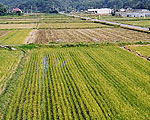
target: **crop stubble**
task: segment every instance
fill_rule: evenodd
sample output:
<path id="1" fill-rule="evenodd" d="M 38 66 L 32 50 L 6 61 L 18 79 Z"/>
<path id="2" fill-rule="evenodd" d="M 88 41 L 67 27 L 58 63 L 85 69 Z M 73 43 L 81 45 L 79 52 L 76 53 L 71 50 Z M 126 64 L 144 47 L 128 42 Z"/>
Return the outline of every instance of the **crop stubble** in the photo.
<path id="1" fill-rule="evenodd" d="M 121 28 L 98 28 L 96 29 L 65 29 L 61 30 L 43 29 L 37 31 L 37 36 L 34 41 L 36 42 L 34 43 L 40 43 L 57 42 L 127 42 L 144 41 L 149 41 L 150 39 L 150 35 L 146 33 L 140 33 L 135 31 L 123 29 Z"/>

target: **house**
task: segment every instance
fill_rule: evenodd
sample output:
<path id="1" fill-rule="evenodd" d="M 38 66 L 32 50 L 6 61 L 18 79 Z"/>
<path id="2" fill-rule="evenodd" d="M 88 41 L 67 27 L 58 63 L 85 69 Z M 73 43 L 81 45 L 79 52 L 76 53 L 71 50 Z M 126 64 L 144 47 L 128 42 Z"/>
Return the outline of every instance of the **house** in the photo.
<path id="1" fill-rule="evenodd" d="M 13 8 L 12 12 L 15 13 L 23 13 L 21 9 L 17 8 Z"/>
<path id="2" fill-rule="evenodd" d="M 111 14 L 112 10 L 113 9 L 106 8 L 102 8 L 100 9 L 88 9 L 89 14 L 90 13 L 101 14 Z"/>

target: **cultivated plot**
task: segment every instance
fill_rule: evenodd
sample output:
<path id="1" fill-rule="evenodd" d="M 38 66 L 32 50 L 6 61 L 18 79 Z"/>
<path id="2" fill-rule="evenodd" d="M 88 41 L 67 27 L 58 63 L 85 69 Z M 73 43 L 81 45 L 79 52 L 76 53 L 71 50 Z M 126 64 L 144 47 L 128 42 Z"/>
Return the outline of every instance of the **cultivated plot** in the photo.
<path id="1" fill-rule="evenodd" d="M 67 29 L 55 30 L 51 29 L 47 30 L 39 30 L 36 32 L 36 36 L 34 42 L 36 43 L 40 43 L 57 42 L 127 42 L 144 41 L 149 41 L 150 39 L 150 35 L 146 33 L 140 33 L 135 31 L 119 28 L 99 28 L 97 29 Z"/>
<path id="2" fill-rule="evenodd" d="M 77 48 L 66 48 L 40 49 L 32 50 L 26 61 L 24 68 L 24 74 L 18 78 L 19 83 L 15 89 L 14 95 L 12 98 L 7 100 L 11 103 L 9 105 L 4 101 L 0 104 L 4 104 L 9 108 L 3 113 L 6 113 L 6 119 L 61 119 L 107 119 L 137 119 L 135 120 L 147 119 L 150 117 L 150 113 L 149 109 L 150 105 L 150 75 L 149 77 L 150 68 L 149 70 L 150 63 L 128 52 L 123 50 L 118 47 L 105 46 L 100 48 L 81 47 Z"/>

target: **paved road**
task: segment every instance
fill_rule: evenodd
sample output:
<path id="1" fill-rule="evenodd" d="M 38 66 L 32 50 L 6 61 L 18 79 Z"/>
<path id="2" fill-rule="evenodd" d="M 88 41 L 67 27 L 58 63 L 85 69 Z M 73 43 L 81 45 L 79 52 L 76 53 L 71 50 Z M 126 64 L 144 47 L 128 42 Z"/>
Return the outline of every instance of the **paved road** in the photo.
<path id="1" fill-rule="evenodd" d="M 136 30 L 147 32 L 150 32 L 149 29 L 150 28 L 138 27 L 140 26 L 135 26 L 124 24 L 114 22 L 103 20 L 94 19 L 85 17 L 83 17 L 72 15 L 66 14 L 69 16 L 78 17 L 82 19 L 89 20 L 94 21 L 92 22 L 97 22 L 104 23 L 112 25 L 117 25 L 123 28 L 126 28 Z"/>

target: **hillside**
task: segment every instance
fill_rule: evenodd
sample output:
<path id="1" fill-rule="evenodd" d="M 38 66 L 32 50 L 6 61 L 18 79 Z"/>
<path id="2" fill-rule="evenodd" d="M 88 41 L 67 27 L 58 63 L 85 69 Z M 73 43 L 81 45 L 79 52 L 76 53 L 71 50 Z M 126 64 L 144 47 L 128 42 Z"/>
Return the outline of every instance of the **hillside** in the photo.
<path id="1" fill-rule="evenodd" d="M 26 8 L 31 8 L 31 4 L 34 11 L 37 10 L 43 12 L 48 12 L 55 9 L 60 10 L 69 10 L 73 9 L 80 10 L 85 10 L 89 8 L 97 8 L 106 7 L 118 9 L 119 8 L 125 8 L 129 7 L 136 8 L 144 9 L 142 8 L 150 9 L 150 0 L 23 0 L 25 1 L 19 0 L 0 0 L 0 2 L 4 4 L 9 6 L 10 8 L 15 7 L 19 7 L 23 9 Z"/>

